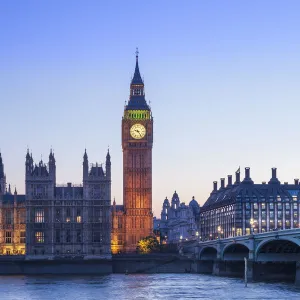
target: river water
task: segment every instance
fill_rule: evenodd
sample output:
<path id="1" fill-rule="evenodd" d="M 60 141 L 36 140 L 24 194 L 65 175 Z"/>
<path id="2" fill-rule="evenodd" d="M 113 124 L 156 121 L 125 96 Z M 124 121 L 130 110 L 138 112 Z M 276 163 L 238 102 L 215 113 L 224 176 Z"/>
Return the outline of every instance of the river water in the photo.
<path id="1" fill-rule="evenodd" d="M 7 300 L 94 300 L 105 299 L 105 300 L 140 299 L 222 299 L 300 299 L 300 288 L 296 288 L 293 284 L 279 283 L 249 283 L 246 289 L 242 280 L 238 279 L 227 278 L 196 274 L 165 274 L 133 275 L 113 274 L 105 276 L 0 276 L 0 299 Z"/>

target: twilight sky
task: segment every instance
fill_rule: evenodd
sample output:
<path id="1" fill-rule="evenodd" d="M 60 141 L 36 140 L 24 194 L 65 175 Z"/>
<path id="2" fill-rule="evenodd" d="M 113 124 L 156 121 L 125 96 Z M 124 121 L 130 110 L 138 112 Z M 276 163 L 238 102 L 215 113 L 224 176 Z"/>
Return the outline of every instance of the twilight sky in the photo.
<path id="1" fill-rule="evenodd" d="M 277 167 L 279 180 L 291 182 L 300 175 L 299 101 L 300 77 L 300 1 L 257 0 L 251 1 L 173 1 L 37 1 L 0 1 L 0 72 L 1 150 L 8 182 L 24 193 L 24 168 L 27 145 L 31 151 L 36 162 L 48 159 L 50 147 L 54 149 L 57 165 L 57 183 L 82 182 L 82 157 L 86 146 L 90 162 L 104 162 L 108 144 L 112 159 L 112 194 L 118 203 L 122 203 L 122 171 L 121 120 L 125 101 L 129 95 L 129 86 L 135 63 L 135 48 L 139 46 L 141 71 L 145 82 L 146 99 L 151 101 L 154 121 L 153 176 L 153 204 L 155 215 L 159 215 L 163 199 L 177 191 L 182 201 L 189 202 L 193 195 L 202 206 L 212 189 L 212 182 L 235 172 L 240 165 L 244 178 L 244 167 L 251 167 L 251 177 L 255 182 L 268 181 L 271 176 L 271 167 Z"/>

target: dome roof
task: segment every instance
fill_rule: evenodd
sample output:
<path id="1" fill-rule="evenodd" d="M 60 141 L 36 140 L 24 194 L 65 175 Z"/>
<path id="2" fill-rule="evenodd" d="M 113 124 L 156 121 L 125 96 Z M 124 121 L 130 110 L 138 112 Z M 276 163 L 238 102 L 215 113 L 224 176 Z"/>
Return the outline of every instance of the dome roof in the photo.
<path id="1" fill-rule="evenodd" d="M 172 197 L 172 201 L 174 199 L 178 199 L 179 197 L 176 191 L 176 189 Z"/>
<path id="2" fill-rule="evenodd" d="M 190 200 L 189 206 L 192 210 L 195 217 L 197 217 L 197 216 L 200 212 L 200 207 L 198 203 L 195 199 L 193 195 L 193 197 L 191 201 Z"/>
<path id="3" fill-rule="evenodd" d="M 189 204 L 190 207 L 197 207 L 198 209 L 199 205 L 198 202 L 197 202 L 194 197 L 193 195 L 192 199 Z"/>
<path id="4" fill-rule="evenodd" d="M 169 205 L 169 200 L 166 198 L 168 197 L 166 197 L 163 204 L 165 205 Z"/>

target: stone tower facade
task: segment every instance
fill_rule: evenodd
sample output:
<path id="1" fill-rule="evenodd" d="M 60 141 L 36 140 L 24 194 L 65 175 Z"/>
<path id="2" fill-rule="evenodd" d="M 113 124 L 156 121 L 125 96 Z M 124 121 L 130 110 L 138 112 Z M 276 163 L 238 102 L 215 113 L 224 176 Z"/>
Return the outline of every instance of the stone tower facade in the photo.
<path id="1" fill-rule="evenodd" d="M 111 218 L 110 214 L 111 204 L 111 164 L 109 151 L 106 157 L 106 168 L 104 172 L 101 164 L 95 164 L 89 165 L 87 153 L 85 152 L 83 158 L 83 181 L 81 185 L 76 185 L 69 183 L 65 185 L 56 185 L 56 163 L 54 155 L 51 150 L 49 157 L 48 165 L 42 161 L 34 165 L 33 159 L 31 155 L 27 152 L 25 165 L 26 169 L 26 211 L 27 216 L 26 229 L 26 253 L 28 258 L 33 259 L 46 258 L 51 259 L 67 257 L 75 257 L 87 259 L 102 258 L 109 258 L 111 255 Z"/>
<path id="2" fill-rule="evenodd" d="M 153 234 L 152 194 L 152 157 L 153 135 L 153 120 L 151 110 L 145 99 L 144 84 L 140 74 L 138 60 L 138 54 L 137 52 L 135 71 L 130 87 L 130 98 L 124 110 L 124 114 L 122 120 L 122 138 L 123 160 L 123 208 L 124 216 L 123 223 L 120 227 L 120 236 L 124 238 L 123 245 L 123 251 L 128 252 L 135 251 L 138 241 L 145 237 Z M 116 211 L 116 206 L 112 211 Z M 120 219 L 119 214 L 116 218 Z"/>

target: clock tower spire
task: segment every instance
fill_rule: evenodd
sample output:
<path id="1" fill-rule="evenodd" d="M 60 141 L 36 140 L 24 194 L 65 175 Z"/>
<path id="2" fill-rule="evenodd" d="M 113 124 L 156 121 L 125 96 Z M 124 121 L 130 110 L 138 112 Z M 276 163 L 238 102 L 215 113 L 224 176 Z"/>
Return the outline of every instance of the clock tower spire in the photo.
<path id="1" fill-rule="evenodd" d="M 130 97 L 128 103 L 125 107 L 122 122 L 122 138 L 123 160 L 123 182 L 124 226 L 124 234 L 123 249 L 127 252 L 135 251 L 138 241 L 147 236 L 152 235 L 153 229 L 152 198 L 152 156 L 153 134 L 153 120 L 151 110 L 145 99 L 144 84 L 140 74 L 139 65 L 138 49 L 136 55 L 136 62 L 134 74 L 130 86 Z"/>

